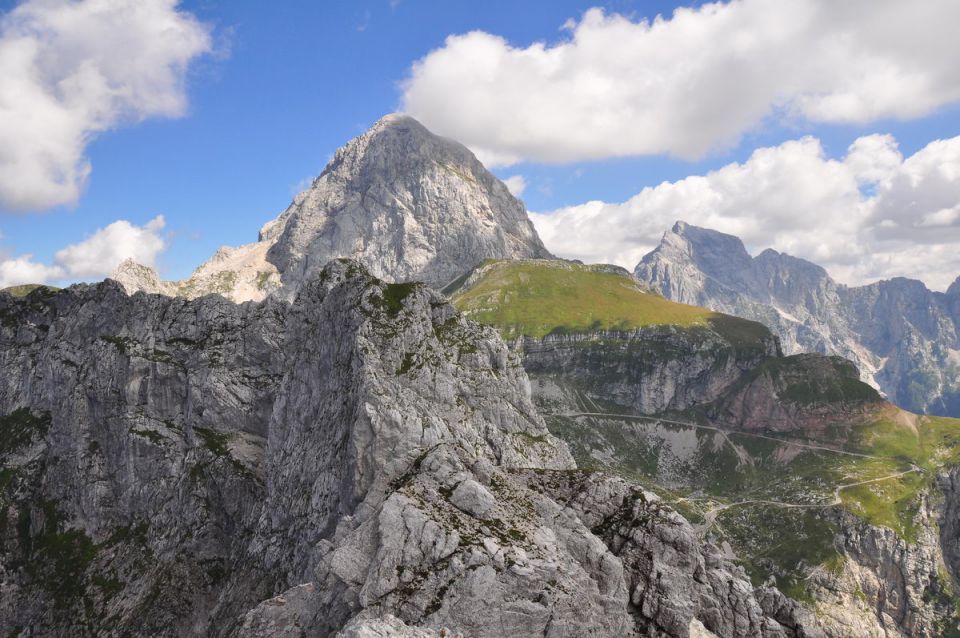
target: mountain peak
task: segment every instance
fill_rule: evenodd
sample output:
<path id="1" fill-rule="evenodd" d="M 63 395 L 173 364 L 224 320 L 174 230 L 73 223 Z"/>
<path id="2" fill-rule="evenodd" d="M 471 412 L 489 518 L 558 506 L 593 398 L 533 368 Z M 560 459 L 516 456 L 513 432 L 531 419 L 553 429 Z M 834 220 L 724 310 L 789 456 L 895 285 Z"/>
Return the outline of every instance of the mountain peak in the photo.
<path id="1" fill-rule="evenodd" d="M 351 179 L 374 172 L 395 177 L 429 163 L 445 163 L 461 167 L 472 177 L 487 171 L 466 147 L 452 140 L 435 135 L 415 119 L 405 114 L 393 113 L 383 117 L 367 130 L 349 141 L 335 152 L 334 157 L 321 174 L 302 195 L 315 187 L 320 179 L 329 174 L 339 175 Z"/>
<path id="2" fill-rule="evenodd" d="M 946 294 L 951 297 L 960 297 L 960 277 L 957 277 L 951 285 L 947 288 Z"/>
<path id="3" fill-rule="evenodd" d="M 143 291 L 149 293 L 170 294 L 167 283 L 162 281 L 158 273 L 154 268 L 141 264 L 130 258 L 125 258 L 114 270 L 108 278 L 117 282 L 130 294 L 139 291 Z"/>
<path id="4" fill-rule="evenodd" d="M 403 113 L 396 112 L 390 113 L 383 116 L 370 128 L 376 128 L 379 126 L 385 126 L 402 121 L 411 121 L 419 124 L 419 122 L 412 117 Z"/>
<path id="5" fill-rule="evenodd" d="M 393 114 L 380 119 L 371 129 L 347 143 L 308 189 L 298 195 L 270 229 L 275 242 L 267 256 L 281 273 L 284 288 L 292 291 L 308 274 L 336 256 L 359 259 L 374 275 L 392 281 L 419 279 L 439 289 L 487 258 L 551 258 L 538 237 L 521 202 L 460 143 L 435 135 L 410 116 Z"/>
<path id="6" fill-rule="evenodd" d="M 681 261 L 693 260 L 705 272 L 738 270 L 749 267 L 751 258 L 742 241 L 737 237 L 714 230 L 695 226 L 678 220 L 669 231 L 665 233 L 658 247 L 643 258 L 637 269 L 658 260 Z"/>
<path id="7" fill-rule="evenodd" d="M 823 267 L 801 258 L 769 249 L 751 258 L 738 238 L 678 222 L 655 250 L 644 257 L 635 270 L 635 276 L 670 299 L 763 322 L 780 337 L 785 353 L 820 352 L 842 356 L 856 362 L 864 379 L 885 393 L 891 400 L 913 411 L 954 415 L 960 413 L 960 387 L 955 374 L 950 374 L 960 312 L 960 278 L 944 294 L 932 292 L 920 281 L 900 277 L 861 286 L 838 285 Z"/>
<path id="8" fill-rule="evenodd" d="M 189 291 L 191 295 L 218 292 L 236 301 L 257 300 L 275 291 L 292 300 L 301 284 L 317 273 L 329 260 L 344 257 L 359 260 L 375 276 L 390 281 L 419 280 L 439 289 L 486 259 L 552 258 L 537 235 L 522 203 L 461 144 L 434 134 L 416 120 L 406 114 L 389 114 L 339 149 L 320 175 L 300 194 L 280 216 L 261 227 L 258 242 L 220 253 L 197 269 L 190 285 L 181 282 L 168 289 Z"/>

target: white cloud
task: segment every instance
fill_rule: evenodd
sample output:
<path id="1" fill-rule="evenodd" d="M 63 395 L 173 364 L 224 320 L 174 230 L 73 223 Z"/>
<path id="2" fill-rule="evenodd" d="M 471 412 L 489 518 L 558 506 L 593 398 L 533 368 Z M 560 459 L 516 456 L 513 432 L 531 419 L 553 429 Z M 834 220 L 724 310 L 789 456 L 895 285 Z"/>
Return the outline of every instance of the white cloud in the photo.
<path id="1" fill-rule="evenodd" d="M 754 251 L 769 247 L 822 264 L 840 281 L 855 284 L 897 276 L 917 277 L 936 289 L 943 289 L 960 274 L 960 143 L 960 137 L 935 141 L 904 161 L 892 136 L 872 135 L 856 139 L 842 160 L 826 158 L 821 142 L 810 136 L 774 147 L 757 149 L 746 162 L 730 164 L 707 174 L 646 188 L 624 203 L 612 204 L 597 201 L 531 216 L 548 249 L 561 256 L 591 262 L 612 262 L 631 268 L 658 243 L 662 233 L 678 220 L 737 235 Z"/>
<path id="2" fill-rule="evenodd" d="M 0 288 L 25 283 L 51 283 L 65 280 L 88 279 L 99 279 L 109 275 L 120 262 L 128 258 L 149 266 L 155 265 L 156 260 L 166 247 L 166 242 L 161 233 L 165 225 L 164 216 L 157 216 L 141 227 L 124 220 L 118 220 L 96 231 L 86 239 L 57 251 L 52 264 L 45 264 L 34 261 L 32 255 L 27 254 L 0 260 Z"/>
<path id="3" fill-rule="evenodd" d="M 26 254 L 16 258 L 0 260 L 0 288 L 27 283 L 42 283 L 61 278 L 63 274 L 62 269 L 56 266 L 49 266 L 33 261 L 32 255 Z"/>
<path id="4" fill-rule="evenodd" d="M 84 154 L 86 146 L 96 135 L 119 125 L 158 116 L 177 117 L 186 110 L 185 75 L 189 62 L 212 48 L 209 28 L 196 20 L 191 14 L 177 10 L 177 0 L 27 0 L 0 18 L 0 209 L 34 210 L 76 202 L 92 169 Z"/>
<path id="5" fill-rule="evenodd" d="M 520 197 L 524 191 L 527 185 L 524 177 L 518 174 L 508 177 L 503 180 L 509 191 L 514 197 Z"/>
<path id="6" fill-rule="evenodd" d="M 142 227 L 136 226 L 125 220 L 116 221 L 97 231 L 88 238 L 78 243 L 67 246 L 55 254 L 55 260 L 72 277 L 102 277 L 110 273 L 123 259 L 130 258 L 142 264 L 152 266 L 158 255 L 165 249 L 165 242 L 160 233 L 165 224 L 164 216 L 158 216 Z"/>
<path id="7" fill-rule="evenodd" d="M 877 183 L 893 176 L 900 170 L 903 158 L 892 135 L 882 135 L 876 134 L 858 138 L 849 148 L 844 162 L 852 171 L 858 182 L 866 184 Z"/>
<path id="8" fill-rule="evenodd" d="M 570 36 L 556 44 L 535 43 L 522 49 L 495 35 L 479 31 L 448 37 L 444 45 L 415 63 L 403 87 L 403 109 L 437 132 L 469 145 L 488 165 L 505 165 L 521 160 L 564 162 L 610 157 L 667 153 L 684 157 L 699 157 L 713 149 L 735 143 L 741 135 L 771 117 L 786 121 L 866 123 L 880 118 L 915 118 L 960 99 L 960 40 L 953 31 L 960 20 L 960 4 L 954 0 L 736 0 L 677 10 L 672 17 L 638 22 L 594 8 L 564 26 Z"/>

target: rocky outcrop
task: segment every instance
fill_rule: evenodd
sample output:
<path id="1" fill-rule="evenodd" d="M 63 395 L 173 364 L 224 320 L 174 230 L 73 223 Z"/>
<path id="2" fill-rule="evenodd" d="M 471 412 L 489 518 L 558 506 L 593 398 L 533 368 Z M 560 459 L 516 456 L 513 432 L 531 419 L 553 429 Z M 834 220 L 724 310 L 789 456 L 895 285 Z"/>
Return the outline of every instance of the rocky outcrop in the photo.
<path id="1" fill-rule="evenodd" d="M 755 368 L 767 359 L 779 355 L 779 346 L 773 335 L 759 325 L 743 321 L 743 326 L 755 329 L 751 339 L 742 341 L 724 329 L 736 319 L 719 318 L 714 324 L 702 327 L 653 326 L 631 332 L 602 332 L 549 335 L 543 338 L 525 337 L 516 341 L 514 347 L 522 353 L 524 366 L 531 379 L 538 402 L 552 412 L 568 411 L 596 412 L 589 404 L 614 405 L 639 414 L 657 414 L 669 411 L 679 411 L 708 403 L 718 398 L 747 372 Z"/>
<path id="2" fill-rule="evenodd" d="M 949 580 L 955 585 L 960 585 L 960 468 L 956 468 L 941 474 L 938 478 L 938 486 L 943 494 L 943 505 L 939 512 L 937 523 L 940 533 L 940 543 L 947 575 Z"/>
<path id="3" fill-rule="evenodd" d="M 956 587 L 949 571 L 944 568 L 941 540 L 937 533 L 938 507 L 932 507 L 926 492 L 916 504 L 916 538 L 906 540 L 887 528 L 870 525 L 841 509 L 833 510 L 832 516 L 840 533 L 835 541 L 844 558 L 834 569 L 816 571 L 811 578 L 811 585 L 816 595 L 819 613 L 828 634 L 839 638 L 920 636 L 929 637 L 954 636 L 960 631 L 956 615 Z M 948 508 L 939 511 L 942 517 Z"/>
<path id="4" fill-rule="evenodd" d="M 541 339 L 526 337 L 515 341 L 512 346 L 522 353 L 524 366 L 530 376 L 535 400 L 544 412 L 556 415 L 605 412 L 650 415 L 685 412 L 726 428 L 750 431 L 800 432 L 813 437 L 833 426 L 847 426 L 867 420 L 888 405 L 872 387 L 860 381 L 856 367 L 845 359 L 814 354 L 782 356 L 777 339 L 759 324 L 719 316 L 709 327 L 654 326 L 629 333 L 599 333 L 551 335 Z M 751 339 L 742 338 L 748 329 Z"/>
<path id="5" fill-rule="evenodd" d="M 781 595 L 779 609 L 763 603 L 778 591 L 768 588 L 752 588 L 742 569 L 728 562 L 719 548 L 701 541 L 682 517 L 661 502 L 659 498 L 620 479 L 611 479 L 588 473 L 526 473 L 528 484 L 563 499 L 568 510 L 576 514 L 611 550 L 625 568 L 631 602 L 638 612 L 635 621 L 639 634 L 652 636 L 695 635 L 695 627 L 701 626 L 717 636 L 822 636 L 811 613 Z"/>
<path id="6" fill-rule="evenodd" d="M 442 630 L 439 632 L 410 627 L 392 615 L 387 615 L 383 618 L 370 619 L 358 617 L 349 623 L 342 631 L 337 634 L 337 638 L 462 638 L 462 634 Z"/>
<path id="7" fill-rule="evenodd" d="M 270 244 L 260 242 L 237 247 L 221 247 L 212 257 L 193 272 L 189 278 L 179 281 L 163 281 L 156 270 L 129 259 L 122 261 L 111 275 L 112 279 L 120 283 L 129 294 L 141 291 L 149 293 L 193 299 L 210 294 L 219 294 L 235 302 L 261 301 L 280 287 L 280 276 L 275 266 L 265 259 Z"/>
<path id="8" fill-rule="evenodd" d="M 833 426 L 847 426 L 865 421 L 888 405 L 873 388 L 860 381 L 857 368 L 847 359 L 813 354 L 802 354 L 788 357 L 772 357 L 750 370 L 732 385 L 709 406 L 707 413 L 713 422 L 735 429 L 783 432 L 800 431 L 809 436 L 817 436 Z"/>
<path id="9" fill-rule="evenodd" d="M 125 262 L 113 276 L 130 292 L 141 290 L 194 298 L 214 291 L 235 301 L 260 300 L 281 288 L 284 298 L 293 300 L 302 284 L 313 279 L 330 259 L 346 257 L 358 260 L 376 276 L 388 281 L 422 281 L 439 289 L 486 259 L 551 258 L 536 233 L 522 203 L 461 144 L 434 135 L 409 116 L 393 114 L 380 119 L 371 129 L 340 148 L 323 172 L 278 218 L 263 225 L 257 242 L 236 248 L 223 248 L 184 281 L 164 283 L 152 269 Z"/>
<path id="10" fill-rule="evenodd" d="M 663 238 L 659 246 L 636 266 L 635 276 L 670 299 L 756 320 L 768 326 L 780 337 L 785 353 L 815 352 L 838 355 L 854 361 L 865 379 L 881 390 L 893 402 L 914 412 L 960 416 L 960 303 L 960 286 L 955 284 L 946 294 L 929 291 L 921 282 L 900 278 L 852 288 L 835 282 L 821 266 L 768 249 L 751 258 L 738 238 L 679 222 Z"/>
<path id="11" fill-rule="evenodd" d="M 40 289 L 20 299 L 0 295 L 0 403 L 3 471 L 0 490 L 0 633 L 30 627 L 31 635 L 391 635 L 646 635 L 809 636 L 799 607 L 768 612 L 742 572 L 710 547 L 701 547 L 691 526 L 653 495 L 616 479 L 576 471 L 565 445 L 550 436 L 530 400 L 527 378 L 518 360 L 492 331 L 469 322 L 436 293 L 418 284 L 387 284 L 372 277 L 356 262 L 334 261 L 303 287 L 292 305 L 276 300 L 236 305 L 216 295 L 195 300 L 140 294 L 129 296 L 114 281 L 55 292 Z"/>

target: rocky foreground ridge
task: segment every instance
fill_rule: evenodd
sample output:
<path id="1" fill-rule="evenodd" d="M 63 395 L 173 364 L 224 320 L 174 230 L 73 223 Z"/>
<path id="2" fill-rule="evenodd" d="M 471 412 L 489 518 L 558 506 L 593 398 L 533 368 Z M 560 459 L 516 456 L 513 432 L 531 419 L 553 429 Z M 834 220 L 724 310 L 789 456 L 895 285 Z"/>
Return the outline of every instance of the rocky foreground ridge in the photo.
<path id="1" fill-rule="evenodd" d="M 663 238 L 659 246 L 643 258 L 634 271 L 637 278 L 670 299 L 752 319 L 769 326 L 779 337 L 786 353 L 815 352 L 834 354 L 853 360 L 863 375 L 894 403 L 914 412 L 960 417 L 960 279 L 945 293 L 931 292 L 920 281 L 898 278 L 855 288 L 836 283 L 824 269 L 812 263 L 768 249 L 752 258 L 737 237 L 679 222 Z"/>
<path id="2" fill-rule="evenodd" d="M 385 284 L 351 261 L 334 261 L 304 285 L 291 305 L 278 300 L 236 305 L 215 295 L 193 300 L 145 294 L 128 295 L 113 281 L 56 292 L 40 289 L 20 299 L 0 294 L 0 403 L 3 469 L 0 501 L 0 633 L 26 635 L 173 635 L 318 636 L 427 635 L 445 628 L 471 636 L 537 635 L 818 636 L 810 614 L 771 587 L 756 588 L 715 546 L 701 543 L 688 523 L 654 495 L 621 479 L 577 470 L 564 444 L 549 434 L 531 401 L 524 369 L 494 332 L 466 320 L 439 295 L 418 284 Z"/>
<path id="3" fill-rule="evenodd" d="M 277 218 L 263 225 L 257 242 L 238 247 L 224 247 L 183 282 L 162 281 L 154 270 L 127 260 L 111 275 L 131 293 L 139 290 L 193 298 L 216 292 L 236 302 L 262 299 L 271 294 L 281 294 L 289 300 L 332 259 L 346 257 L 358 260 L 375 275 L 387 281 L 422 281 L 439 289 L 487 258 L 549 258 L 520 201 L 460 143 L 434 135 L 410 116 L 394 114 L 383 117 L 370 129 L 340 148 L 318 178 Z"/>

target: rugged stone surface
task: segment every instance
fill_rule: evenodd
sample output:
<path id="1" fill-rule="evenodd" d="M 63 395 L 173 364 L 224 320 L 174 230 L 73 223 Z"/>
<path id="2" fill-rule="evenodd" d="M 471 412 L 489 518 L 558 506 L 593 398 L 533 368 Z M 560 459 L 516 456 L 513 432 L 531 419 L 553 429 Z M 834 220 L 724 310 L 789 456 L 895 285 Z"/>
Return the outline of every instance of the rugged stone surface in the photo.
<path id="1" fill-rule="evenodd" d="M 125 262 L 113 276 L 130 292 L 140 290 L 195 298 L 215 291 L 235 301 L 260 300 L 281 286 L 284 298 L 293 299 L 303 282 L 312 280 L 331 258 L 356 258 L 376 276 L 388 281 L 422 281 L 439 289 L 486 259 L 551 258 L 536 233 L 522 203 L 461 144 L 436 136 L 409 116 L 393 114 L 380 119 L 371 129 L 340 148 L 324 171 L 278 218 L 262 226 L 258 242 L 235 248 L 223 248 L 184 282 L 163 282 L 151 268 Z"/>
<path id="2" fill-rule="evenodd" d="M 350 622 L 342 631 L 337 634 L 337 638 L 462 638 L 462 634 L 453 634 L 448 631 L 442 630 L 438 632 L 410 627 L 392 615 L 387 615 L 383 618 L 367 619 L 359 617 Z"/>
<path id="3" fill-rule="evenodd" d="M 524 366 L 531 379 L 538 404 L 550 412 L 567 411 L 597 412 L 600 406 L 617 406 L 639 414 L 658 414 L 668 411 L 680 411 L 714 401 L 745 374 L 769 358 L 779 356 L 779 347 L 773 335 L 758 325 L 760 337 L 745 344 L 725 334 L 720 325 L 700 328 L 680 328 L 673 326 L 655 326 L 627 333 L 616 332 L 552 335 L 543 338 L 523 337 L 511 345 L 522 354 Z"/>
<path id="4" fill-rule="evenodd" d="M 204 633 L 212 624 L 228 627 L 236 614 L 271 592 L 283 573 L 247 553 L 264 493 L 263 453 L 275 391 L 281 378 L 282 312 L 275 304 L 237 306 L 217 296 L 193 302 L 161 296 L 128 297 L 119 285 L 110 281 L 51 294 L 37 291 L 20 300 L 0 297 L 0 413 L 3 417 L 2 472 L 0 499 L 0 631 L 8 635 L 28 626 L 32 635 L 166 635 Z M 232 589 L 231 599 L 219 601 L 219 591 Z"/>
<path id="5" fill-rule="evenodd" d="M 824 269 L 809 262 L 768 249 L 751 258 L 738 238 L 679 222 L 663 236 L 661 244 L 637 265 L 634 275 L 669 298 L 760 321 L 777 333 L 786 353 L 815 352 L 840 355 L 855 362 L 863 376 L 895 403 L 914 412 L 960 416 L 960 302 L 960 284 L 954 284 L 946 294 L 930 291 L 919 281 L 900 278 L 851 288 L 833 281 Z"/>
<path id="6" fill-rule="evenodd" d="M 864 421 L 887 404 L 873 388 L 860 381 L 858 370 L 850 361 L 836 356 L 831 357 L 815 354 L 803 354 L 787 357 L 770 357 L 746 373 L 718 397 L 706 411 L 713 422 L 736 429 L 781 432 L 803 432 L 809 436 L 815 436 L 833 426 L 846 426 Z"/>
<path id="7" fill-rule="evenodd" d="M 648 415 L 687 413 L 689 419 L 695 414 L 721 427 L 750 431 L 795 432 L 812 437 L 830 427 L 861 422 L 887 405 L 875 390 L 860 380 L 856 367 L 845 359 L 814 354 L 782 356 L 777 339 L 759 325 L 759 335 L 742 340 L 742 331 L 732 334 L 721 321 L 708 328 L 685 328 L 657 326 L 628 333 L 604 333 L 553 335 L 540 339 L 524 337 L 511 345 L 522 354 L 524 366 L 531 380 L 535 402 L 548 414 L 602 413 L 606 412 Z"/>
<path id="8" fill-rule="evenodd" d="M 816 572 L 811 580 L 817 597 L 818 612 L 828 634 L 840 638 L 870 637 L 883 638 L 906 636 L 955 636 L 960 634 L 960 628 L 955 617 L 956 603 L 952 573 L 945 569 L 941 543 L 937 533 L 937 510 L 927 502 L 928 495 L 924 494 L 917 514 L 918 538 L 908 542 L 887 528 L 869 525 L 840 509 L 832 512 L 841 531 L 836 541 L 845 558 L 836 572 L 824 571 Z M 940 514 L 957 507 L 956 495 L 948 495 L 948 508 L 940 510 Z"/>
<path id="9" fill-rule="evenodd" d="M 944 502 L 937 522 L 940 533 L 940 542 L 943 552 L 943 558 L 946 565 L 955 578 L 960 579 L 960 467 L 938 477 L 938 484 L 944 495 Z"/>
<path id="10" fill-rule="evenodd" d="M 655 496 L 622 481 L 576 471 L 565 445 L 550 436 L 530 400 L 528 380 L 519 362 L 494 332 L 466 320 L 438 294 L 417 284 L 386 284 L 372 277 L 357 262 L 334 261 L 303 287 L 292 305 L 279 300 L 235 305 L 216 295 L 195 300 L 124 292 L 114 281 L 55 292 L 40 289 L 20 299 L 0 294 L 0 405 L 3 460 L 0 501 L 0 634 L 30 626 L 31 635 L 382 635 L 395 629 L 403 635 L 530 636 L 633 635 L 684 636 L 707 630 L 719 636 L 796 636 L 814 627 L 793 602 L 767 613 L 746 576 L 712 547 L 701 547 L 693 528 Z"/>
<path id="11" fill-rule="evenodd" d="M 269 243 L 258 242 L 238 247 L 222 247 L 207 261 L 194 271 L 189 278 L 179 281 L 163 281 L 155 270 L 129 259 L 122 261 L 111 275 L 112 279 L 120 283 L 129 294 L 140 291 L 192 299 L 215 293 L 237 302 L 252 301 L 261 301 L 280 287 L 280 276 L 275 266 L 266 260 Z"/>
<path id="12" fill-rule="evenodd" d="M 539 489 L 563 498 L 569 511 L 573 512 L 603 540 L 623 565 L 631 602 L 639 613 L 635 620 L 640 635 L 658 636 L 689 635 L 699 626 L 718 636 L 822 636 L 812 615 L 793 601 L 783 598 L 779 610 L 766 612 L 760 602 L 775 591 L 768 588 L 753 589 L 742 570 L 727 561 L 720 549 L 702 541 L 683 518 L 662 503 L 658 497 L 624 481 L 587 473 L 526 473 L 529 482 Z"/>
<path id="13" fill-rule="evenodd" d="M 396 281 L 420 280 L 440 289 L 485 259 L 549 258 L 520 201 L 460 143 L 433 135 L 408 115 L 389 115 L 338 151 L 330 164 L 308 190 L 301 193 L 281 216 L 261 232 L 261 241 L 276 238 L 267 258 L 280 269 L 285 288 L 291 290 L 334 257 L 347 256 L 360 260 L 378 277 Z"/>

